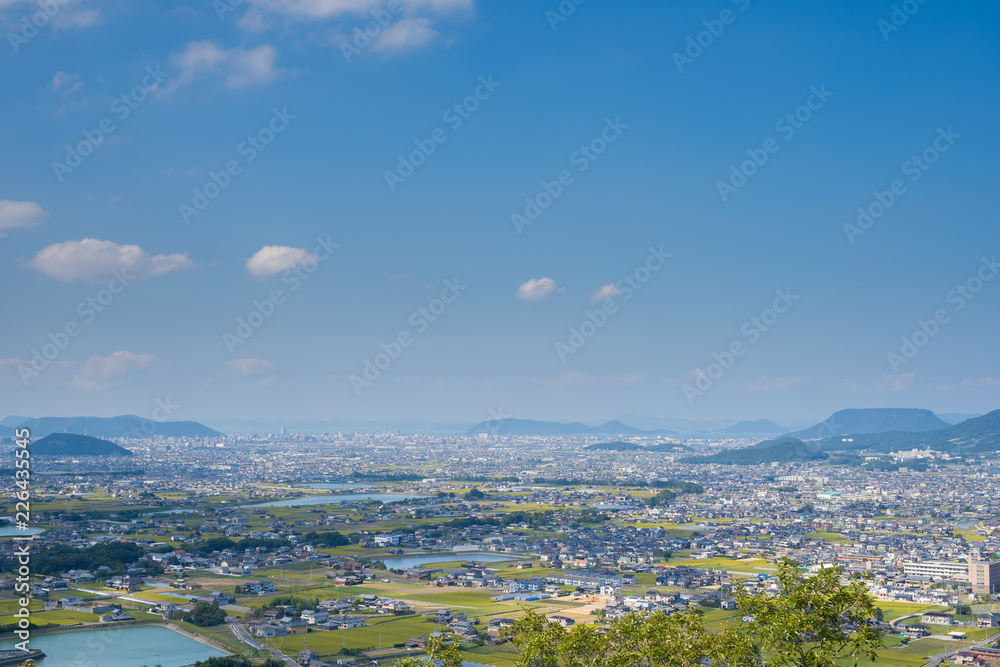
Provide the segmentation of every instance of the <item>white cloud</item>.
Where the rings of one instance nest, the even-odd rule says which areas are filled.
[[[0,230],[35,226],[41,223],[41,219],[49,215],[37,202],[0,200]]]
[[[112,271],[119,271],[126,280],[139,281],[177,270],[194,268],[194,264],[186,254],[150,255],[137,245],[121,245],[108,241],[85,238],[79,241],[70,241],[51,245],[38,252],[27,265],[63,282],[81,281],[95,283],[105,282],[112,278]]]
[[[294,248],[286,246],[264,246],[246,261],[246,267],[248,272],[257,277],[268,277],[288,270],[308,260],[318,261],[316,256],[301,248]]]
[[[230,371],[239,375],[249,375],[262,373],[272,369],[272,365],[269,361],[253,358],[247,358],[243,359],[235,359],[228,362],[228,367]]]
[[[590,297],[591,303],[596,303],[601,301],[614,299],[625,294],[616,287],[614,283],[608,283],[592,293]]]
[[[384,8],[385,0],[250,0],[253,9],[262,13],[279,14],[302,20],[313,20],[324,19],[345,14],[357,14],[366,15],[370,11]],[[406,11],[421,10],[425,9],[439,13],[448,13],[453,11],[473,9],[476,0],[398,0]]]
[[[136,354],[128,351],[122,350],[105,357],[95,356],[89,359],[74,377],[70,383],[73,387],[88,389],[111,386],[122,381],[122,376],[136,370],[141,370],[155,360],[155,355]]]
[[[190,42],[179,52],[173,54],[170,58],[171,66],[176,72],[164,89],[164,93],[168,94],[185,85],[201,79],[221,79],[227,88],[233,89],[254,85],[266,85],[277,79],[284,71],[276,66],[278,52],[273,46],[266,44],[250,50],[240,47],[224,49],[213,42],[207,41]]]
[[[543,300],[554,294],[558,289],[557,283],[553,279],[546,277],[538,279],[530,279],[519,287],[516,294],[517,299],[535,301]]]
[[[433,28],[431,20],[427,18],[404,18],[385,29],[381,35],[372,47],[372,51],[399,51],[424,47],[441,34]]]

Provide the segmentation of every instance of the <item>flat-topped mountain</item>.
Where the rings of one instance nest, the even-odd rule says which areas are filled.
[[[925,432],[916,432],[893,431],[882,433],[861,433],[831,437],[816,442],[825,451],[870,449],[878,451],[895,451],[928,448],[949,453],[968,452],[989,452],[1000,451],[1000,410],[996,410],[985,415],[964,421],[956,425]]]
[[[907,408],[872,408],[870,409],[847,409],[836,412],[828,419],[809,428],[788,434],[790,436],[805,440],[823,438],[840,435],[884,433],[889,431],[920,432],[931,431],[948,427],[948,423],[940,419],[931,410]]]

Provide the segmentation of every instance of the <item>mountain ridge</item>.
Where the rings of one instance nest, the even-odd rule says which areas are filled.
[[[1000,451],[1000,408],[980,417],[969,419],[956,425],[949,425],[944,428],[923,432],[890,431],[881,433],[857,434],[844,434],[819,440],[815,443],[825,451],[870,449],[887,452],[914,449],[928,448],[949,453],[961,451],[970,452],[981,452]]]
[[[510,418],[486,421],[475,425],[466,431],[466,435],[471,436],[494,433],[498,435],[545,436],[578,435],[673,435],[672,431],[660,430],[648,431],[629,426],[617,420],[612,420],[596,426],[588,426],[580,422],[574,422],[568,423]]]
[[[157,435],[169,437],[222,437],[222,433],[194,421],[155,421],[132,415],[122,415],[106,418],[96,417],[46,417],[31,419],[15,426],[29,429],[33,438],[41,438],[54,433],[70,433],[83,434],[98,438],[142,438]]]
[[[712,455],[685,457],[678,461],[682,463],[711,463],[737,465],[754,465],[767,464],[775,462],[793,462],[826,460],[830,457],[818,447],[804,442],[800,439],[788,436],[775,439],[762,441],[749,447],[722,451]]]

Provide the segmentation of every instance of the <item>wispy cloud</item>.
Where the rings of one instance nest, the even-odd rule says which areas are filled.
[[[102,388],[121,383],[129,373],[143,369],[155,360],[155,355],[136,354],[122,349],[108,356],[95,356],[90,358],[76,374],[70,383],[74,387],[86,389]]]
[[[611,300],[623,295],[624,293],[616,287],[614,283],[608,283],[593,292],[590,296],[591,303],[596,303],[607,300]]]
[[[164,87],[164,94],[169,94],[184,86],[197,81],[221,81],[226,88],[235,89],[250,86],[258,86],[270,84],[286,71],[277,66],[278,52],[272,45],[265,44],[253,49],[248,49],[241,46],[225,49],[214,42],[207,40],[187,43],[184,48],[170,57],[171,77],[169,81]]]
[[[747,390],[754,392],[775,391],[787,391],[798,387],[810,381],[810,378],[803,376],[793,376],[769,378],[770,377],[761,376],[756,378],[751,382],[746,385]]]
[[[431,20],[427,18],[405,18],[386,28],[379,38],[371,47],[373,51],[401,51],[424,47],[440,36],[439,32],[433,28]]]
[[[227,365],[230,371],[239,375],[252,375],[266,372],[272,369],[272,364],[268,361],[262,359],[252,358],[245,358],[243,359],[236,359],[229,361]]]
[[[966,387],[995,387],[1000,386],[1000,378],[986,377],[979,377],[977,378],[966,378],[961,381],[961,386]]]

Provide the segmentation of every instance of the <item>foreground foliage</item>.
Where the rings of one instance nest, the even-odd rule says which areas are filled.
[[[804,577],[789,559],[781,561],[777,576],[779,592],[776,596],[763,591],[749,595],[741,585],[737,596],[739,607],[745,616],[751,619],[746,630],[769,656],[768,664],[773,666],[816,667],[833,667],[839,659],[850,658],[856,666],[860,660],[875,661],[877,649],[883,646],[881,633],[875,625],[881,614],[863,583],[858,581],[842,585],[840,568],[823,568],[814,576]]]
[[[765,662],[770,667],[834,667],[839,659],[874,660],[883,640],[876,624],[881,615],[862,582],[841,583],[839,568],[826,568],[806,577],[789,559],[781,561],[773,586],[751,594],[742,583],[736,586],[741,618],[719,631],[707,630],[700,613],[674,613],[630,614],[603,627],[581,623],[568,628],[530,609],[506,632],[518,654],[517,667],[697,667],[710,664],[714,667],[758,667]],[[396,667],[419,667],[430,663],[442,667],[460,667],[461,658],[458,645],[439,637],[430,637],[424,656],[408,657],[398,662]]]

